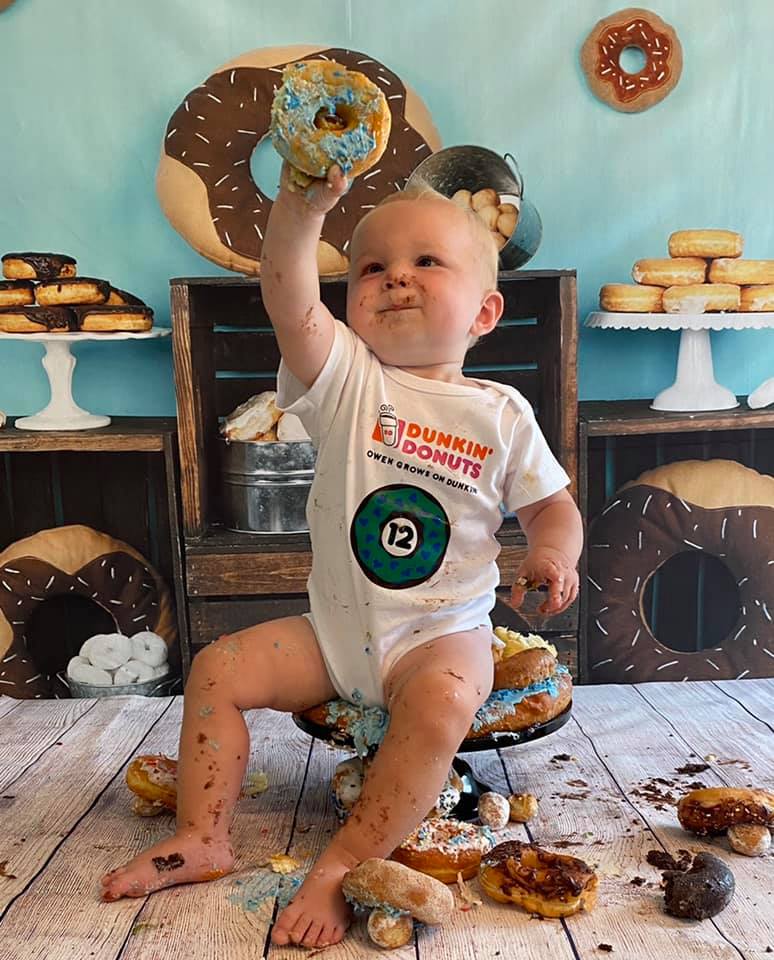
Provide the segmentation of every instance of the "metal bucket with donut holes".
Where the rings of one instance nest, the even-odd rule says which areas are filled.
[[[442,149],[429,156],[416,167],[407,181],[406,190],[426,184],[450,199],[459,190],[467,190],[473,193],[486,188],[494,189],[500,197],[500,203],[512,203],[519,210],[515,229],[499,253],[500,268],[508,270],[524,266],[535,254],[542,239],[542,223],[537,210],[524,196],[523,179],[513,155],[506,153],[503,157],[488,148],[472,145],[461,145]]]
[[[316,454],[311,441],[282,442],[228,441],[223,438],[222,445],[223,508],[225,524],[228,529],[238,532],[267,533],[294,533],[309,531],[306,516],[306,505],[314,473]]]

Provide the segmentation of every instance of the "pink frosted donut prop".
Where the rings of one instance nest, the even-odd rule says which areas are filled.
[[[304,188],[315,178],[324,178],[332,165],[336,163],[350,180],[366,172],[380,159],[385,150],[391,127],[391,116],[385,93],[361,72],[347,69],[333,60],[303,60],[288,66],[283,73],[283,83],[273,99],[271,115],[271,135],[274,148],[291,166],[291,183]]]
[[[199,254],[227,269],[250,275],[259,275],[262,243],[272,201],[259,188],[251,176],[250,159],[258,144],[269,134],[271,105],[286,66],[304,59],[332,60],[367,77],[385,93],[392,118],[390,137],[380,162],[364,176],[356,179],[339,205],[326,218],[318,251],[318,265],[321,275],[347,271],[347,246],[358,219],[387,195],[401,188],[418,162],[440,147],[440,139],[425,104],[392,71],[372,58],[355,51],[311,45],[259,49],[240,56],[220,68],[186,96],[169,121],[164,138],[157,175],[157,190],[162,209],[172,225]]]

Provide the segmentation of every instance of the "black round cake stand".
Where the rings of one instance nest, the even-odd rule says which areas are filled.
[[[550,720],[519,731],[498,733],[474,739],[465,739],[459,747],[458,753],[468,753],[501,748],[533,742],[555,732],[567,723],[571,716],[572,702],[559,714]],[[468,821],[476,819],[478,812],[478,799],[481,794],[490,791],[491,787],[476,778],[469,764],[457,755],[453,761],[452,766],[459,775],[463,785],[459,802],[452,812],[457,819]],[[293,720],[300,729],[314,738],[344,747],[354,748],[353,739],[347,734],[325,725],[307,719],[297,714],[293,714]]]

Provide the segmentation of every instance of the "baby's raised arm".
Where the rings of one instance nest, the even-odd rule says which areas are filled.
[[[286,164],[282,170],[280,190],[271,210],[262,249],[261,284],[263,301],[275,332],[283,359],[292,374],[308,388],[315,381],[329,354],[334,334],[333,316],[321,301],[317,259],[317,250],[325,215],[346,191],[347,182],[338,166],[331,167],[326,181],[316,181],[302,193],[288,187],[288,170]]]

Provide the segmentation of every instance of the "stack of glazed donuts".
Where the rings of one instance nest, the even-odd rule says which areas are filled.
[[[642,259],[635,262],[632,270],[633,284],[607,283],[600,288],[600,308],[608,312],[701,314],[712,312],[774,312],[774,260],[742,260],[743,238],[738,232],[716,229],[678,230],[670,236],[668,243],[669,257],[661,259]]]
[[[2,258],[4,280],[0,281],[0,333],[143,332],[152,329],[153,311],[135,295],[115,288],[106,280],[77,276],[76,260],[64,254],[25,252],[5,254]]]

